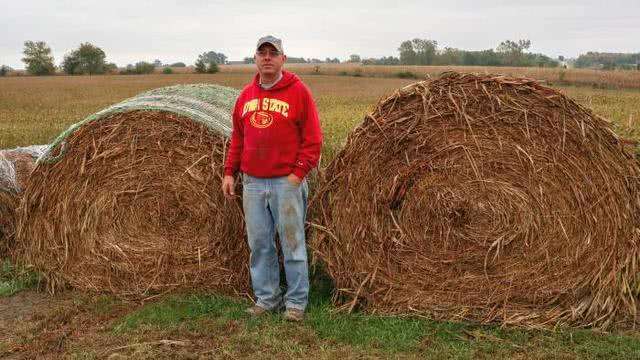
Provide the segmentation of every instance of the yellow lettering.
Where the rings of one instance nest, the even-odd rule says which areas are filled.
[[[258,99],[252,99],[244,104],[243,108],[243,112],[242,114],[243,116],[248,112],[256,111],[258,106]]]
[[[283,101],[278,99],[268,98],[263,98],[261,104],[259,99],[254,99],[249,101],[244,104],[243,111],[243,116],[248,112],[257,111],[259,108],[263,111],[267,111],[279,113],[283,115],[284,117],[288,117],[289,104]]]
[[[278,112],[277,107],[278,109],[278,100],[274,99],[271,99],[270,102],[269,111],[273,111]]]

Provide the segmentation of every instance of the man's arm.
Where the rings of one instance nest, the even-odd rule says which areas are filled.
[[[224,167],[224,177],[222,183],[222,190],[225,196],[229,197],[235,195],[234,187],[235,189],[234,179],[235,173],[240,169],[241,156],[243,148],[243,141],[244,125],[238,111],[239,98],[236,102],[232,116],[232,121],[233,125],[230,143],[227,154]]]
[[[227,175],[234,176],[239,169],[243,147],[243,143],[244,125],[238,111],[238,98],[232,114],[232,121],[233,125],[230,143],[228,150],[224,167],[224,174]]]
[[[303,117],[301,120],[301,136],[302,140],[292,174],[302,180],[307,174],[311,170],[318,165],[322,143],[322,135],[317,108],[310,92],[308,88],[303,85],[304,92],[302,97],[303,105]]]

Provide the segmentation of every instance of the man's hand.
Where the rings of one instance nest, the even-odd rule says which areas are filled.
[[[235,196],[234,183],[234,177],[230,175],[225,175],[222,182],[222,191],[225,197],[229,198],[229,199]]]
[[[303,180],[299,178],[294,174],[292,173],[287,176],[287,181],[288,179],[289,183],[295,186],[299,186],[302,181]]]

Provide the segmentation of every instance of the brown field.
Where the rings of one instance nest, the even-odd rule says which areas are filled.
[[[343,76],[386,77],[413,76],[420,79],[428,76],[432,77],[446,71],[470,72],[484,74],[502,74],[512,76],[522,76],[539,80],[558,85],[583,85],[597,88],[634,89],[640,89],[640,71],[626,70],[565,69],[559,68],[513,67],[456,66],[418,66],[364,65],[357,63],[321,64],[287,64],[287,69],[302,75],[334,75]],[[252,64],[244,65],[220,65],[220,72],[224,73],[241,74],[252,73],[256,70]],[[186,67],[172,67],[174,74],[194,74],[193,66]],[[9,75],[16,76],[25,76],[24,71],[14,71]],[[164,67],[157,67],[154,73],[161,74]]]
[[[146,90],[174,84],[197,83],[215,83],[238,88],[250,80],[252,75],[248,73],[242,74],[219,73],[214,75],[184,74],[167,75],[157,74],[152,75],[80,76],[32,77],[14,77],[0,78],[0,149],[35,143],[46,143],[71,124],[107,106]],[[366,78],[309,76],[304,78],[316,95],[316,100],[326,122],[342,126],[346,118],[350,119],[349,125],[362,118],[368,108],[382,95],[411,81],[400,79],[370,79]]]
[[[384,66],[353,64],[292,64],[286,65],[290,70],[302,74],[345,75],[377,76],[394,77],[401,73],[411,73],[420,79],[429,76],[435,76],[446,71],[501,74],[512,76],[522,76],[539,80],[560,84],[585,85],[599,87],[636,88],[640,88],[640,71],[625,71],[621,70],[609,71],[585,69],[540,68],[532,67],[493,67],[471,66]],[[221,71],[234,73],[241,72],[253,72],[253,65],[227,65],[221,67]]]
[[[257,320],[247,318],[242,311],[248,302],[206,294],[177,294],[160,297],[149,303],[129,303],[107,295],[97,296],[71,291],[53,297],[27,289],[35,286],[35,275],[13,267],[7,259],[0,260],[0,358],[141,359],[243,358],[256,356],[266,358],[374,358],[541,359],[552,358],[619,359],[640,358],[640,334],[637,330],[605,334],[593,331],[561,328],[551,331],[526,330],[433,321],[429,319],[336,313],[330,302],[330,289],[314,278],[308,320],[298,325],[286,324],[279,315]],[[196,83],[215,83],[239,88],[252,78],[253,67],[223,67],[221,73],[211,75],[185,74],[164,75],[16,77],[0,78],[0,148],[47,143],[70,125],[103,108],[145,90],[173,84]],[[388,77],[312,75],[314,67],[290,65],[289,69],[300,73],[313,92],[320,114],[324,135],[323,168],[342,145],[347,135],[380,98],[415,80]],[[616,132],[626,137],[640,140],[640,89],[619,90],[588,86],[559,86],[560,90],[611,121]],[[369,68],[345,64],[330,70],[337,72]],[[400,68],[375,66],[392,74]],[[438,72],[443,68],[429,68],[423,70]],[[321,65],[321,73],[330,71]]]
[[[251,79],[253,72],[252,67],[246,67],[241,74],[224,72],[212,75],[192,74],[175,74],[87,76],[25,77],[12,77],[0,78],[0,148],[7,148],[51,141],[55,136],[71,124],[107,106],[146,90],[173,84],[196,83],[215,83],[238,88]],[[353,126],[360,121],[380,97],[416,80],[409,79],[310,75],[301,73],[303,80],[309,85],[315,96],[325,133],[330,134],[326,139],[325,159],[333,154]],[[593,109],[597,114],[613,121],[615,130],[625,137],[640,138],[640,128],[637,123],[640,119],[640,91],[634,90],[621,91],[588,87],[562,86],[559,88],[580,103]]]

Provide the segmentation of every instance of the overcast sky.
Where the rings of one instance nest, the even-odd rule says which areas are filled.
[[[102,48],[107,54],[107,60],[122,66],[142,60],[151,61],[157,58],[166,63],[181,61],[191,65],[200,53],[210,50],[224,53],[232,61],[253,54],[256,39],[267,33],[283,38],[284,51],[290,56],[313,58],[337,57],[345,60],[351,53],[365,57],[398,56],[397,48],[403,40],[418,38],[435,39],[441,48],[445,46],[471,50],[494,48],[504,39],[531,39],[533,51],[555,56],[574,57],[585,51],[640,52],[640,0],[489,0],[399,1],[349,1],[345,0],[247,1],[183,0],[179,1],[95,0],[2,0],[0,15],[0,63],[22,69],[21,60],[24,40],[43,40],[51,46],[57,65],[65,54],[74,49],[82,42],[90,42]]]

